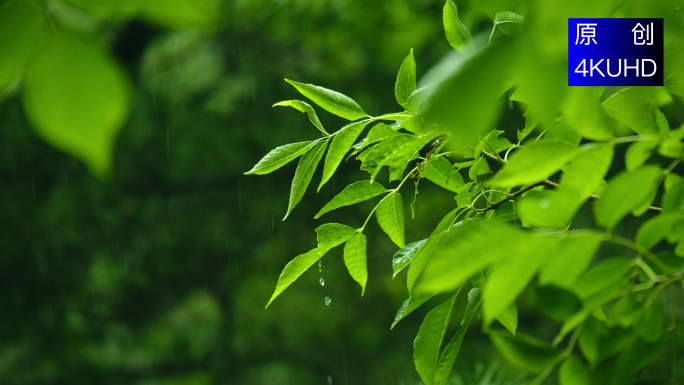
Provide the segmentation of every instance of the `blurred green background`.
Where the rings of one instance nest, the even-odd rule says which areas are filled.
[[[316,194],[312,188],[286,222],[280,222],[285,213],[294,164],[265,177],[242,175],[273,147],[319,136],[306,117],[293,109],[270,108],[277,101],[302,98],[283,78],[323,85],[353,97],[372,115],[397,110],[393,89],[396,72],[411,47],[416,51],[420,75],[451,50],[441,28],[441,3],[430,0],[366,2],[335,0],[229,1],[220,8],[219,26],[208,31],[195,28],[165,28],[143,20],[78,19],[79,25],[102,40],[125,67],[134,85],[133,110],[117,141],[111,179],[102,182],[83,163],[43,142],[33,131],[22,109],[21,91],[9,92],[0,103],[0,229],[0,384],[327,384],[329,375],[333,384],[412,384],[420,381],[412,362],[412,341],[425,313],[417,313],[389,331],[394,315],[406,296],[405,279],[392,280],[391,258],[396,248],[373,222],[369,247],[369,286],[363,299],[344,266],[338,249],[323,259],[322,272],[314,269],[267,309],[263,310],[282,268],[290,259],[316,245],[314,214],[347,183],[364,178],[353,161],[343,164],[335,180]],[[454,203],[447,193],[436,189],[423,203],[417,219],[408,223],[408,240],[427,235],[440,219],[443,209],[431,213],[428,206]],[[370,209],[367,204],[331,213],[327,219],[359,227]],[[318,110],[323,125],[341,128],[343,120]],[[490,360],[486,351],[464,367]],[[54,11],[81,14],[52,2]]]
[[[321,220],[312,220],[315,213],[348,183],[365,178],[354,161],[343,163],[333,181],[316,194],[312,187],[285,223],[280,220],[285,213],[294,163],[266,176],[243,176],[262,156],[277,146],[316,138],[319,134],[304,115],[292,109],[270,108],[277,101],[302,98],[283,78],[320,85],[351,96],[371,115],[397,111],[393,89],[398,67],[413,47],[420,77],[448,54],[455,55],[445,38],[441,21],[442,1],[420,0],[353,1],[349,0],[231,0],[219,6],[213,28],[159,23],[153,16],[133,18],[92,13],[85,0],[69,2],[46,1],[49,13],[106,43],[133,83],[132,111],[117,140],[111,177],[99,180],[83,163],[43,142],[31,127],[23,111],[20,87],[9,88],[0,104],[0,384],[418,384],[412,357],[412,342],[426,312],[444,298],[438,297],[390,330],[394,315],[406,297],[405,274],[392,281],[391,257],[397,249],[372,220],[368,229],[368,286],[364,298],[344,267],[340,250],[331,251],[323,260],[321,270],[314,267],[264,311],[281,270],[290,259],[316,246],[315,227],[329,221],[360,227],[374,202],[337,210]],[[457,360],[451,383],[516,383],[516,373],[502,367],[487,338],[472,327]],[[407,242],[426,237],[455,202],[447,191],[426,185],[421,188],[417,218],[407,221]],[[557,326],[526,310],[527,295],[519,300],[521,330],[551,337]],[[492,23],[466,2],[458,2],[462,18],[473,31],[488,34]],[[504,118],[512,137],[525,123],[513,104]],[[322,124],[334,131],[345,122],[318,109]],[[404,193],[406,202],[412,193],[410,186]]]

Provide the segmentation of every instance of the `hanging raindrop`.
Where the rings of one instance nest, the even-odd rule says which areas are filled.
[[[325,284],[324,278],[322,276],[319,280],[321,286],[324,286]]]
[[[330,305],[331,301],[331,298],[327,296],[325,298],[325,302],[326,306]]]

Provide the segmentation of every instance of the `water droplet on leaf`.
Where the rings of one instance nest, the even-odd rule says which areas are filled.
[[[319,280],[321,286],[324,286],[325,282],[323,277],[322,276]]]
[[[331,298],[327,296],[325,298],[325,303],[327,306],[330,305],[331,301]]]
[[[331,376],[328,376],[328,385],[332,385],[332,380]]]

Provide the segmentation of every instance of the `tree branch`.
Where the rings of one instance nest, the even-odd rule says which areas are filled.
[[[555,190],[561,187],[560,185],[547,179],[530,186],[513,194],[514,195],[497,203],[497,207],[501,204],[516,197],[516,196],[525,192],[534,187],[541,185],[551,188]],[[657,213],[662,213],[662,208],[657,207],[653,206],[649,206],[647,210],[648,212]],[[500,160],[494,156],[485,151],[481,151],[483,155],[490,159],[498,162]],[[600,197],[593,194],[589,196],[588,200],[593,201],[600,199]],[[482,212],[487,211],[486,209]]]

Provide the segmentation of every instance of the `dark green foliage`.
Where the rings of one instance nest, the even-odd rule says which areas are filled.
[[[586,15],[609,16],[620,4],[572,4],[555,1],[530,3],[530,14],[539,19],[526,26],[528,18],[504,9],[492,15],[494,28],[487,44],[480,47],[459,17],[455,2],[447,0],[442,13],[447,42],[462,53],[461,62],[430,87],[419,105],[411,102],[423,91],[415,86],[416,65],[412,50],[400,68],[395,87],[395,99],[406,111],[371,118],[352,99],[324,88],[291,82],[302,94],[330,112],[373,128],[356,145],[345,144],[343,153],[331,155],[340,159],[352,148],[363,169],[371,174],[370,181],[353,183],[318,214],[388,192],[374,208],[354,239],[361,237],[374,212],[381,227],[400,249],[393,258],[394,277],[408,266],[409,297],[397,314],[392,326],[436,293],[459,291],[427,314],[414,342],[414,359],[418,373],[426,384],[444,384],[469,324],[482,308],[484,330],[496,319],[511,332],[489,331],[490,337],[502,355],[520,369],[541,374],[533,383],[540,383],[558,365],[561,384],[588,384],[612,375],[612,383],[630,383],[661,349],[664,324],[660,290],[682,280],[684,270],[668,266],[650,250],[666,238],[672,244],[684,241],[681,224],[684,213],[684,182],[673,179],[662,199],[663,209],[651,206],[662,194],[662,181],[676,177],[674,171],[682,159],[682,128],[670,131],[667,115],[659,111],[675,101],[668,89],[660,87],[611,89],[606,96],[604,88],[568,88],[563,82],[564,40],[545,29],[551,20],[565,20],[581,10]],[[399,190],[409,180],[416,182],[411,217],[416,215],[419,182],[425,179],[453,193],[457,206],[428,238],[404,246],[404,205]],[[540,284],[533,284],[538,311],[562,325],[553,345],[534,338],[516,334],[518,313],[515,301],[538,274]],[[500,96],[516,91],[510,98],[526,106],[526,123],[513,144],[504,138],[505,130],[491,130],[501,110]],[[457,296],[464,285],[473,286],[461,328],[439,356]],[[640,216],[648,211],[657,214],[639,228],[635,242],[612,233],[629,214]],[[612,258],[590,267],[600,243],[620,245],[632,250],[632,258]],[[590,199],[596,224],[608,231],[572,225],[577,212]],[[616,149],[628,145],[625,170],[608,175]],[[400,181],[397,187],[388,191],[374,182],[383,166],[389,166],[389,182]],[[365,287],[366,276],[358,272],[360,263],[350,268],[351,276]],[[670,36],[666,43],[684,49],[683,36]],[[569,333],[573,335],[564,351],[555,346]],[[577,341],[588,368],[573,353]],[[639,15],[641,3],[636,1],[627,11]],[[372,124],[394,115],[394,125]],[[663,158],[648,163],[656,147]],[[640,282],[635,279],[641,271],[647,277]],[[344,135],[348,127],[328,136]],[[497,27],[503,35],[492,39]],[[610,317],[604,315],[603,308],[611,308]],[[659,11],[674,7],[663,3]],[[679,245],[674,252],[684,256]],[[648,353],[638,358],[640,348]],[[323,183],[331,176],[324,171]],[[679,67],[672,76],[681,76]]]

